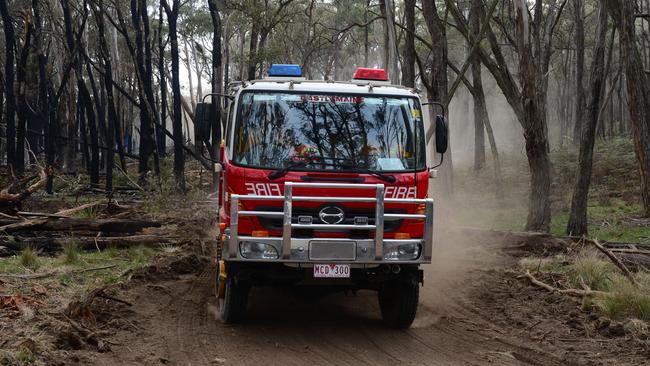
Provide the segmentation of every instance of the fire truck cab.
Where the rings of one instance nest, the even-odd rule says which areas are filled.
[[[423,104],[415,90],[390,84],[384,70],[359,68],[350,82],[306,81],[298,65],[272,65],[266,78],[239,83],[230,93],[220,159],[215,170],[220,172],[219,227],[214,284],[222,319],[227,323],[241,321],[245,315],[250,289],[254,286],[288,286],[320,291],[369,289],[377,291],[382,318],[387,327],[408,328],[415,318],[423,275],[420,265],[431,262],[433,234],[433,201],[428,195],[428,181],[433,172],[427,167]],[[447,148],[447,122],[439,115],[436,121],[437,152],[443,154]]]

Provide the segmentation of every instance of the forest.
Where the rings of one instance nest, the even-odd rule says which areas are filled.
[[[650,0],[0,0],[0,258],[0,291],[6,281],[55,281],[45,287],[61,298],[83,297],[74,307],[58,300],[47,306],[65,307],[65,319],[52,322],[65,325],[65,342],[53,335],[48,344],[85,344],[71,349],[106,352],[112,338],[98,330],[105,310],[91,307],[99,301],[125,306],[158,286],[179,296],[195,288],[172,279],[191,273],[204,289],[202,268],[208,268],[206,243],[214,241],[217,217],[212,206],[219,195],[221,150],[233,93],[248,81],[264,79],[272,64],[298,64],[305,78],[327,82],[348,81],[359,67],[385,69],[392,84],[412,89],[426,102],[427,167],[440,161],[430,141],[435,136],[434,115],[448,117],[451,143],[429,191],[440,208],[444,242],[458,239],[467,254],[442,244],[442,259],[479,255],[490,247],[510,259],[480,266],[499,268],[499,275],[490,272],[480,279],[502,296],[489,294],[476,304],[476,285],[455,299],[480,309],[481,319],[495,316],[486,304],[497,305],[509,290],[517,293],[507,298],[536,297],[542,288],[567,322],[585,322],[603,337],[615,337],[618,325],[630,338],[629,318],[647,335],[650,310],[648,265],[650,229]],[[549,352],[545,364],[578,364],[599,358],[588,329],[576,336],[586,356],[548,357],[560,348],[551,321],[517,323],[517,314],[500,319],[519,328],[499,328],[504,332],[525,330]],[[0,355],[10,363],[64,358],[52,348],[18,344],[11,355]],[[625,345],[622,338],[605,338],[635,351],[606,354],[611,364],[635,364],[647,354],[647,337]],[[0,310],[36,304],[26,295],[46,291],[22,282],[0,297]],[[429,294],[448,289],[447,276],[470,279],[471,265],[462,261],[463,275],[445,269]],[[119,313],[127,328],[156,327],[131,314]],[[128,359],[78,355],[84,363],[117,364]],[[75,288],[57,288],[69,278],[85,273]],[[176,318],[184,318],[183,302],[170,302]],[[513,305],[523,314],[536,311],[523,300]],[[163,356],[181,364],[191,358],[187,353]],[[424,332],[445,333],[444,326],[426,324]],[[545,307],[540,316],[548,320],[558,315]],[[131,284],[132,280],[150,282],[146,290]],[[206,353],[213,363],[221,363],[221,354]],[[490,239],[503,244],[475,248]],[[404,341],[413,351],[432,352]],[[492,350],[500,346],[478,342],[482,348]],[[129,361],[151,363],[159,359],[147,358]],[[289,331],[275,335],[289,342]],[[336,338],[339,333],[328,328],[327,337]],[[220,327],[204,332],[230,333]],[[127,276],[128,287],[115,287]],[[236,364],[247,360],[230,355]],[[146,354],[146,344],[134,354]],[[454,360],[454,348],[444,357]],[[255,336],[255,329],[247,329],[246,336]],[[487,357],[480,362],[504,361]],[[135,335],[120,335],[137,342]],[[196,357],[195,364],[209,364]]]
[[[386,68],[393,83],[420,89],[428,99],[451,107],[452,135],[463,137],[452,146],[463,155],[473,150],[473,169],[478,171],[490,164],[496,179],[501,175],[499,152],[514,144],[524,146],[530,177],[526,230],[549,231],[551,219],[551,183],[554,179],[549,152],[568,147],[578,152],[567,234],[579,236],[587,233],[587,206],[595,141],[625,136],[633,140],[640,174],[639,191],[643,203],[642,216],[650,215],[647,109],[645,73],[649,59],[647,2],[613,1],[403,1],[329,1],[157,2],[135,1],[4,1],[1,7],[3,24],[0,107],[2,105],[0,160],[13,177],[20,178],[36,164],[52,170],[47,182],[47,192],[52,193],[54,175],[82,173],[88,177],[87,186],[112,191],[114,170],[127,171],[127,161],[137,161],[138,182],[144,185],[160,174],[161,160],[172,159],[177,192],[185,192],[185,161],[192,158],[209,170],[217,155],[221,127],[219,111],[206,141],[195,141],[193,125],[197,107],[207,94],[226,92],[234,81],[260,79],[272,63],[298,63],[308,79],[345,80],[361,65]],[[453,166],[446,164],[441,185],[453,185]],[[224,109],[225,103],[215,97],[215,108]],[[507,134],[513,127],[522,133]],[[504,118],[516,123],[501,123]]]

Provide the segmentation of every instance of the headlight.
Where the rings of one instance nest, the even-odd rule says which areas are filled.
[[[384,252],[384,260],[415,260],[419,257],[421,249],[421,245],[417,243],[406,243],[404,244],[394,244],[385,247]]]
[[[279,256],[277,250],[272,245],[265,243],[257,242],[245,241],[240,243],[240,252],[243,257],[249,259],[278,259]]]

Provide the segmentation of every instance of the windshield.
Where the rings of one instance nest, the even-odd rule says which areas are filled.
[[[422,115],[419,102],[416,98],[383,96],[281,93],[271,92],[242,93],[239,113],[235,129],[233,162],[239,165],[272,169],[294,167],[298,170],[328,170],[351,171],[363,169],[395,172],[425,168],[425,148]]]

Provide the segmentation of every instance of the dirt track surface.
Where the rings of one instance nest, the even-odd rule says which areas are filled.
[[[251,294],[248,320],[243,325],[224,325],[218,319],[216,303],[212,290],[210,265],[199,266],[198,271],[168,279],[148,281],[133,286],[127,293],[135,306],[119,311],[127,322],[110,339],[112,351],[105,353],[81,353],[72,357],[73,363],[105,365],[342,365],[496,365],[641,364],[648,359],[647,349],[627,345],[623,339],[602,338],[589,332],[588,325],[571,328],[568,324],[584,322],[585,315],[576,313],[576,304],[563,298],[547,300],[545,293],[533,288],[503,269],[517,260],[507,252],[513,250],[508,245],[491,241],[467,245],[458,238],[450,238],[437,245],[434,263],[426,267],[425,283],[421,291],[421,306],[412,329],[400,331],[382,328],[375,292],[331,295],[316,301],[307,301],[286,290],[254,289]]]

